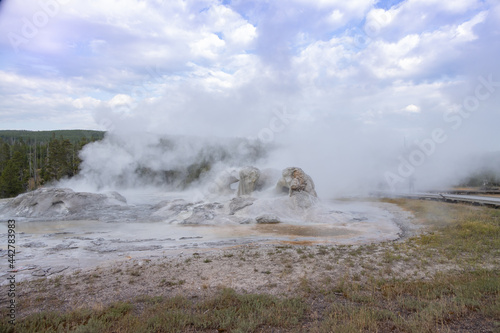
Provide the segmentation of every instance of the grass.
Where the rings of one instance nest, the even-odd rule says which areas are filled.
[[[335,327],[335,332],[384,331],[409,332],[434,332],[439,329],[452,332],[468,325],[476,325],[479,331],[482,325],[495,325],[494,320],[500,317],[500,282],[498,278],[500,271],[481,270],[453,275],[439,274],[430,281],[425,281],[379,280],[363,284],[345,280],[339,282],[337,286],[329,291],[328,298],[333,304],[326,313],[324,319],[320,324],[320,332],[327,332],[329,328]]]
[[[352,247],[298,246],[276,247],[270,258],[277,258],[275,271],[289,274],[299,265],[310,263],[320,278],[314,278],[312,273],[299,277],[292,293],[296,297],[240,293],[224,287],[214,294],[193,298],[181,296],[165,297],[143,296],[127,302],[119,302],[105,308],[76,310],[69,312],[42,312],[20,319],[15,327],[1,322],[0,332],[268,332],[437,332],[500,332],[500,266],[498,260],[500,256],[500,210],[470,206],[402,199],[389,201],[411,211],[426,229],[423,234],[402,241]],[[257,252],[244,252],[233,258],[238,262],[259,257]],[[185,280],[163,280],[158,283],[160,287],[182,286]],[[343,276],[332,277],[328,274],[335,271],[337,264],[347,269]],[[272,277],[271,271],[254,268],[254,272],[262,274],[268,279]],[[411,268],[414,273],[402,275],[397,266]],[[226,252],[222,258],[231,258],[234,254]],[[63,285],[66,281],[58,278],[55,283]],[[1,309],[0,314],[5,318],[5,309]],[[212,259],[204,259],[202,263],[210,263]]]
[[[325,287],[316,285],[305,277],[300,280],[300,297],[290,298],[253,294],[241,295],[230,289],[223,289],[215,296],[196,302],[184,297],[160,298],[143,297],[128,303],[120,302],[101,310],[80,310],[62,314],[51,312],[32,315],[16,325],[16,332],[161,332],[208,331],[212,330],[238,332],[270,331],[279,328],[285,331],[300,331],[304,327],[313,332],[374,332],[378,331],[413,332],[434,332],[438,329],[451,332],[475,322],[481,325],[494,324],[495,318],[500,318],[500,271],[477,270],[453,275],[439,274],[429,281],[373,280],[367,283],[360,283],[345,277],[321,294],[318,288]],[[314,321],[309,321],[320,294],[323,298],[325,307],[321,316]],[[9,333],[9,326],[0,326],[0,331]]]
[[[472,206],[413,200],[398,199],[389,201],[395,203],[414,213],[423,224],[431,227],[431,232],[409,240],[410,244],[414,243],[427,253],[434,252],[445,257],[450,260],[466,261],[470,265],[481,263],[483,259],[500,257],[500,210],[496,209],[476,207]]]
[[[307,310],[307,305],[304,301],[294,298],[279,299],[268,295],[240,295],[230,289],[223,289],[215,297],[196,303],[180,296],[167,299],[155,299],[154,302],[145,298],[139,299],[134,303],[117,303],[103,310],[82,310],[61,314],[52,312],[33,315],[18,323],[15,327],[15,332],[138,332],[164,332],[203,331],[212,330],[240,332],[249,332],[266,327],[293,328],[303,319]],[[7,332],[12,331],[12,327],[2,325],[0,331]],[[144,310],[138,312],[139,305],[145,306]]]

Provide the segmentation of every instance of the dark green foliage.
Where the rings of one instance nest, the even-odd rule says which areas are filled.
[[[23,168],[23,157],[20,152],[15,152],[13,156],[7,163],[0,177],[0,195],[3,197],[8,197],[15,196],[20,193],[24,191],[24,184],[26,180],[25,171]]]
[[[104,132],[80,130],[54,131],[42,131],[38,132],[28,131],[5,131],[0,131],[0,198],[13,197],[27,190],[33,190],[45,183],[67,177],[71,177],[77,174],[81,161],[79,157],[79,151],[88,143],[103,138]]]
[[[59,180],[65,176],[69,177],[73,176],[73,172],[74,152],[73,147],[71,143],[68,139],[60,139],[60,140],[53,138],[49,144],[47,163],[47,180]]]
[[[34,141],[47,143],[54,137],[63,137],[69,140],[72,144],[79,142],[83,137],[90,141],[95,141],[103,139],[105,132],[100,131],[86,130],[65,130],[43,131],[10,130],[0,130],[0,138],[4,140],[9,142],[14,141],[23,140],[28,143],[34,142]]]
[[[10,159],[10,146],[0,138],[0,175],[2,171],[3,171],[7,164]]]
[[[195,181],[200,179],[203,174],[209,172],[211,168],[211,162],[203,160],[202,162],[193,164],[187,167],[187,175],[185,179],[184,180],[184,186],[186,187]]]

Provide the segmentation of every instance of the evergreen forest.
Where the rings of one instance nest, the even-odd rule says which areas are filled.
[[[80,163],[79,152],[86,144],[103,139],[104,132],[87,130],[34,131],[0,130],[0,198],[14,197],[21,193],[35,189],[50,182],[59,180],[66,177],[72,177],[78,173]]]

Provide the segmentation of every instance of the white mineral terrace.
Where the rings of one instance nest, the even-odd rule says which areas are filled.
[[[67,189],[42,189],[14,199],[0,200],[0,233],[6,241],[7,220],[16,219],[16,267],[18,280],[54,274],[63,270],[70,271],[104,264],[110,261],[169,256],[175,255],[185,251],[205,251],[241,246],[251,243],[357,244],[393,240],[398,238],[411,227],[410,217],[396,206],[385,203],[329,200],[319,200],[309,208],[296,207],[288,195],[273,196],[261,195],[210,201],[191,201],[184,193],[130,192],[101,194],[73,192]],[[9,271],[7,256],[7,241],[0,244],[0,266],[2,274],[7,275]],[[256,222],[276,222],[280,223],[260,223]]]

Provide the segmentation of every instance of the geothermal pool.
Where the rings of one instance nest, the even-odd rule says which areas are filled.
[[[8,275],[7,246],[7,219],[16,219],[16,266],[18,280],[49,275],[60,272],[87,268],[119,260],[173,256],[183,252],[207,251],[242,246],[253,243],[320,244],[358,244],[394,240],[402,236],[409,224],[410,216],[394,205],[376,202],[321,200],[311,207],[303,208],[293,206],[288,196],[271,197],[264,194],[253,198],[242,198],[235,209],[235,199],[230,197],[213,200],[192,200],[188,194],[161,192],[129,192],[100,194],[75,192],[65,189],[44,189],[13,199],[0,200],[0,232],[4,241],[0,246],[0,266],[4,275]],[[261,215],[272,216],[279,219],[279,223],[257,223],[256,218]]]

